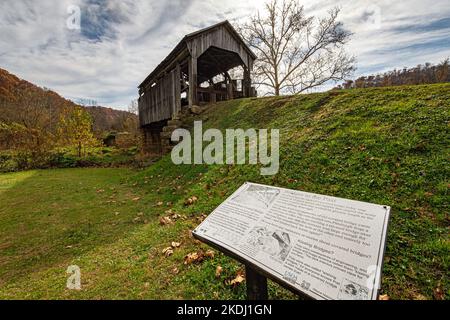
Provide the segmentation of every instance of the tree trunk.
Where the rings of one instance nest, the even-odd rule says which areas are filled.
[[[279,86],[275,86],[274,91],[275,89],[275,96],[280,96],[280,87]]]

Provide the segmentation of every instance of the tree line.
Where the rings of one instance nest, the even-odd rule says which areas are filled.
[[[132,133],[130,136],[133,141],[138,138],[138,121],[137,116],[128,112],[122,112],[105,108],[88,108],[78,105],[71,101],[63,98],[56,93],[48,89],[38,87],[9,73],[5,70],[0,69],[0,170],[3,162],[13,157],[14,161],[28,163],[29,165],[23,164],[18,167],[38,167],[56,155],[69,152],[80,158],[85,157],[87,153],[103,145],[103,139],[111,131],[123,132],[127,131]]]
[[[334,89],[370,88],[371,87],[385,87],[407,85],[429,84],[450,82],[450,62],[448,58],[437,65],[435,65],[428,63],[411,68],[404,68],[399,70],[395,69],[381,74],[365,76],[360,77],[355,80],[348,80]]]

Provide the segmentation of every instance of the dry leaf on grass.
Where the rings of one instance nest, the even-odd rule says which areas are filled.
[[[204,258],[203,253],[199,252],[195,252],[188,254],[185,258],[184,263],[185,265],[189,265],[193,263],[198,263],[202,261],[203,261]]]
[[[163,225],[168,225],[172,223],[172,219],[171,221],[170,217],[162,217],[160,220],[160,225],[165,226]]]
[[[413,299],[416,300],[424,301],[429,299],[426,298],[428,297],[426,297],[423,295],[419,293],[414,293],[413,295]]]
[[[214,259],[215,255],[215,252],[212,250],[208,250],[205,254],[205,256],[209,258]]]
[[[445,300],[445,295],[443,290],[442,287],[441,283],[439,283],[437,288],[434,291],[434,295],[436,300]]]
[[[221,266],[217,266],[215,274],[216,278],[220,278],[223,271],[223,268]]]
[[[202,223],[207,217],[207,215],[203,214],[200,215],[200,216],[195,219],[199,222],[197,223]]]
[[[198,201],[198,197],[194,196],[192,197],[191,197],[185,201],[185,205],[188,206],[192,205]]]
[[[172,248],[175,248],[173,249],[178,248],[181,246],[181,243],[177,242],[172,242],[171,244]]]
[[[386,294],[384,295],[380,295],[379,298],[380,301],[386,301],[390,300],[390,297]]]
[[[236,286],[240,284],[245,281],[245,277],[243,273],[242,272],[238,272],[238,273],[234,279],[229,282],[229,285],[232,286]]]
[[[199,251],[188,254],[185,258],[184,264],[187,265],[194,263],[200,263],[206,259],[204,258],[208,258],[213,259],[214,257],[214,253],[211,249],[207,252],[206,253],[201,250],[199,250]]]
[[[161,252],[167,257],[168,257],[172,255],[173,255],[174,251],[173,251],[172,247],[168,247],[166,248]]]
[[[140,197],[136,197],[131,200],[136,202],[142,199]]]

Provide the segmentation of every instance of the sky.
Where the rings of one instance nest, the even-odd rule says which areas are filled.
[[[227,19],[236,25],[264,7],[264,0],[166,0],[0,0],[0,67],[22,78],[40,86],[52,89],[68,99],[91,99],[100,105],[126,110],[131,101],[139,96],[137,87],[182,38],[186,34]],[[411,67],[427,62],[438,63],[450,56],[450,0],[373,0],[324,0],[306,1],[298,0],[304,5],[308,16],[324,17],[328,10],[336,6],[341,7],[341,20],[346,28],[354,34],[347,48],[348,52],[356,56],[358,69],[355,76],[382,72],[396,68]]]

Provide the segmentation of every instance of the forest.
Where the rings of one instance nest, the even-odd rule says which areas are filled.
[[[123,146],[127,148],[137,145],[138,138],[138,119],[136,114],[129,112],[100,107],[84,107],[62,97],[50,89],[42,88],[19,78],[0,68],[0,170],[5,172],[38,168],[61,167],[98,164],[98,156],[104,153],[110,154],[112,150],[102,149],[106,145],[111,146],[111,136],[114,140],[117,133],[122,133]],[[89,162],[89,156],[93,157]]]
[[[371,87],[386,87],[406,85],[410,85],[429,84],[450,82],[450,67],[449,60],[448,58],[436,65],[428,63],[411,68],[395,69],[381,74],[365,76],[360,77],[355,80],[348,80],[334,89],[370,88]]]

